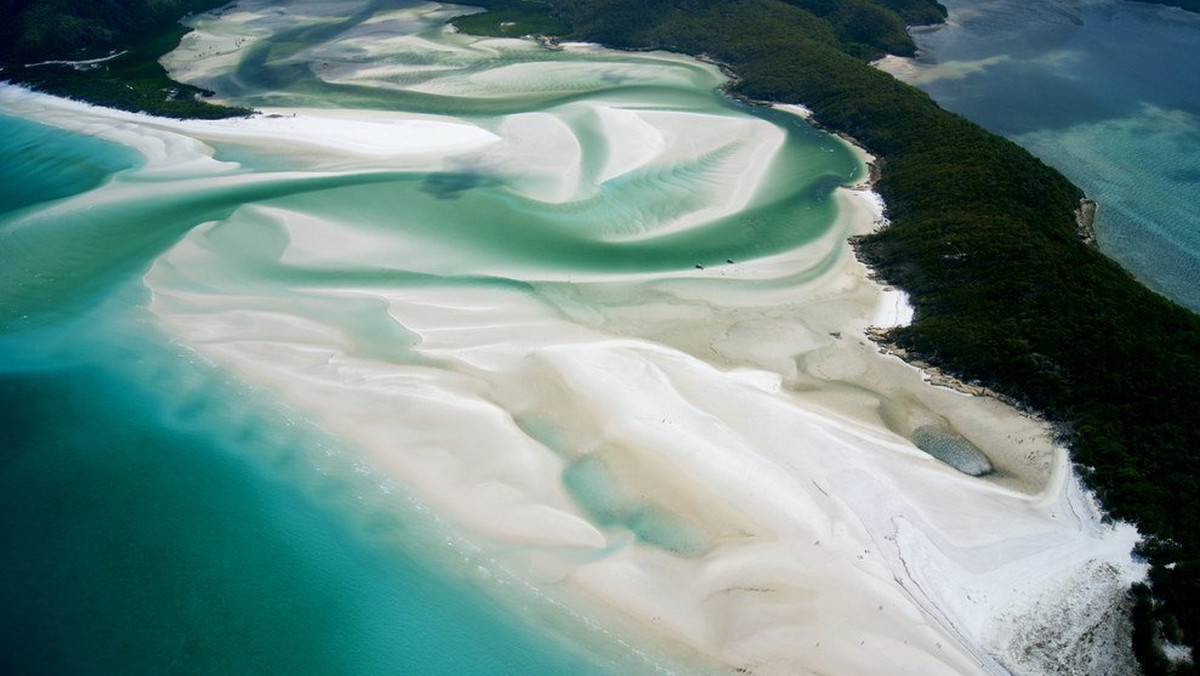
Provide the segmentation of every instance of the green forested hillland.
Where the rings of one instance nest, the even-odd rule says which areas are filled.
[[[1192,664],[1169,664],[1156,646],[1161,636],[1200,652],[1200,616],[1194,604],[1200,593],[1200,435],[1194,411],[1200,396],[1200,317],[1145,288],[1111,260],[1082,242],[1074,215],[1082,195],[1069,181],[1020,147],[938,107],[927,95],[864,63],[876,50],[905,51],[893,30],[898,22],[877,20],[881,11],[931,18],[942,10],[932,2],[866,1],[833,9],[815,0],[547,0],[556,16],[572,28],[571,39],[589,39],[624,48],[666,48],[708,56],[729,65],[738,76],[732,92],[752,99],[801,103],[814,110],[817,122],[854,138],[879,158],[882,174],[876,186],[888,205],[891,227],[856,243],[860,254],[889,282],[910,292],[917,321],[888,335],[892,344],[969,382],[981,383],[1044,415],[1058,426],[1083,474],[1111,514],[1135,522],[1148,541],[1144,552],[1152,564],[1153,598],[1139,590],[1135,648],[1147,674],[1195,674]],[[854,30],[858,7],[867,5],[865,23]]]
[[[505,37],[519,37],[529,35],[561,35],[566,33],[568,29],[566,25],[551,15],[544,4],[537,4],[523,0],[488,0],[465,2],[463,3],[476,7],[486,7],[486,12],[460,16],[451,20],[452,24],[461,31],[472,34]]]
[[[174,25],[186,14],[215,8],[228,4],[226,0],[0,0],[0,15],[5,18],[0,24],[0,58],[30,62],[49,59],[88,58],[92,56],[103,56],[103,51],[115,47],[132,36]]]
[[[0,79],[20,83],[39,90],[124,110],[141,111],[172,117],[211,118],[246,115],[249,109],[213,105],[199,98],[208,92],[170,80],[156,59],[174,48],[186,30],[177,23],[186,14],[227,5],[229,0],[0,0]],[[67,65],[25,66],[46,61],[72,61],[98,58],[125,51],[120,57],[80,69]]]

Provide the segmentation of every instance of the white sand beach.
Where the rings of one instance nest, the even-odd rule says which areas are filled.
[[[1104,525],[1049,438],[1048,429],[991,399],[968,397],[928,385],[917,372],[865,340],[866,326],[902,323],[909,319],[903,297],[866,279],[866,271],[838,244],[843,263],[817,281],[779,292],[787,300],[718,288],[732,277],[764,275],[750,261],[720,277],[689,272],[675,278],[621,279],[629,305],[606,306],[577,299],[610,291],[606,281],[550,283],[542,298],[504,289],[306,288],[280,296],[227,287],[228,262],[220,252],[237,248],[237,235],[226,231],[242,222],[195,230],[146,275],[154,311],[165,326],[201,353],[251,381],[279,393],[326,428],[363,451],[357,460],[385,469],[442,514],[504,554],[497,565],[575,603],[599,602],[654,632],[737,668],[763,674],[1034,673],[1020,661],[1031,623],[1052,630],[1063,614],[1121,593],[1138,569],[1128,560],[1135,533],[1129,528]],[[563,490],[562,474],[573,462],[596,460],[615,478],[608,490],[701,535],[703,554],[683,557],[599,524]],[[370,252],[398,251],[388,238],[365,239],[341,224],[315,223],[282,211],[268,215],[300,249],[281,258],[293,266],[333,260],[379,262]],[[414,353],[437,367],[362,352],[351,326],[330,321],[327,307],[354,301],[414,336]],[[912,447],[905,435],[920,424],[941,423],[979,446],[998,469],[995,477],[970,478]],[[602,315],[584,324],[561,319],[554,296],[567,293]],[[848,231],[874,227],[873,202],[846,209]],[[769,276],[786,273],[786,260],[765,260]],[[651,284],[656,303],[640,302],[633,290]],[[1094,597],[1065,592],[1091,578]]]
[[[899,360],[879,355],[863,335],[866,319],[894,313],[897,301],[867,281],[855,262],[806,290],[802,315],[808,327],[838,327],[842,337],[823,340],[795,321],[770,316],[779,309],[730,305],[688,317],[679,348],[643,315],[589,327],[561,320],[538,300],[507,290],[306,289],[301,298],[236,296],[221,283],[228,269],[215,255],[219,226],[194,232],[146,275],[154,311],[165,325],[205,356],[272,390],[363,452],[359,460],[384,469],[447,517],[504,553],[502,567],[577,602],[581,593],[643,623],[656,634],[753,673],[926,674],[1022,673],[1019,654],[1032,622],[1055,628],[1062,614],[1120,593],[1137,568],[1128,561],[1133,529],[1103,524],[1043,426],[993,401],[933,388]],[[702,535],[705,553],[687,558],[629,539],[628,530],[598,526],[562,489],[563,471],[583,457],[598,461],[616,478],[612,491],[660,511]],[[320,306],[370,300],[381,321],[394,321],[416,337],[415,354],[437,361],[437,368],[357,352],[353,334],[323,318]],[[999,470],[994,478],[970,478],[922,453],[897,433],[927,419],[944,420],[985,451]],[[720,356],[715,367],[687,352],[707,341]],[[530,436],[522,420],[552,431],[561,446]],[[772,372],[759,365],[791,356],[797,372]],[[1092,597],[1065,590],[1096,578]],[[640,322],[653,340],[630,335]],[[1031,599],[1052,607],[1028,612]]]
[[[911,323],[914,311],[901,291],[881,288],[852,254],[846,237],[873,231],[884,219],[877,196],[864,187],[837,189],[834,226],[800,248],[714,267],[648,271],[569,270],[466,251],[436,228],[407,231],[364,211],[360,220],[301,201],[246,204],[226,218],[193,228],[144,272],[150,312],[163,329],[200,356],[279,399],[345,443],[347,460],[386,473],[489,556],[487,575],[528,585],[640,650],[703,655],[725,669],[763,675],[914,676],[1099,673],[1088,652],[1129,658],[1104,643],[1122,627],[1117,601],[1143,570],[1130,559],[1135,529],[1103,521],[1045,425],[994,400],[930,385],[918,370],[878,350],[867,330]],[[697,204],[591,234],[599,242],[631,242],[685,232],[760,202],[785,133],[755,117],[646,109],[611,97],[509,115],[493,121],[398,112],[276,107],[255,118],[210,122],[175,122],[104,110],[2,87],[0,108],[137,148],[148,158],[142,175],[218,176],[229,185],[260,180],[214,150],[234,146],[286,161],[305,176],[398,171],[442,172],[468,166],[500,178],[509,194],[567,211],[597,198],[607,183],[715,155]],[[291,16],[248,2],[210,20],[165,62],[179,77],[203,84],[230,68],[241,49],[270,26],[338,12],[339,3],[306,3]],[[971,443],[986,455],[995,472],[969,477],[917,448],[910,437],[923,426]],[[370,23],[377,31],[458,11],[432,3]],[[1037,648],[1049,635],[1074,644],[1075,658]],[[485,77],[487,92],[514,81],[510,70]],[[356,71],[344,62],[336,66],[340,81],[354,81]],[[1097,626],[1088,642],[1071,632],[1081,623]],[[433,280],[399,283],[401,272]],[[518,282],[460,281],[467,275]],[[380,75],[363,64],[363,83]]]

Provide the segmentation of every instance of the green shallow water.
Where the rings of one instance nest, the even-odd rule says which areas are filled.
[[[370,33],[375,11],[408,3],[367,3],[357,15],[266,36],[215,88],[241,103],[446,113],[487,128],[498,128],[497,114],[550,112],[572,127],[583,151],[581,176],[596,175],[608,151],[595,120],[564,106],[599,101],[648,108],[767,120],[787,134],[766,178],[745,209],[676,231],[656,231],[661,223],[699,209],[739,139],[708,154],[628,172],[578,199],[555,203],[531,199],[521,164],[479,164],[432,172],[370,169],[298,175],[279,148],[216,143],[214,157],[242,165],[203,175],[144,172],[138,154],[122,146],[0,115],[6,187],[0,210],[0,597],[5,674],[410,674],[458,676],[626,675],[684,669],[641,658],[573,620],[548,621],[547,601],[489,579],[487,557],[460,547],[451,529],[357,459],[356,448],[317,429],[271,394],[253,389],[166,335],[145,310],[151,297],[141,280],[149,269],[174,270],[162,256],[185,243],[213,255],[204,278],[181,278],[178,288],[341,327],[359,355],[402,362],[417,341],[376,302],[320,299],[310,289],[387,288],[509,289],[535,297],[538,281],[580,273],[607,275],[690,271],[792,251],[826,236],[837,214],[831,191],[858,177],[859,164],[845,146],[787,114],[735,105],[717,93],[714,69],[652,56],[547,52],[518,44],[432,57],[428,49],[398,49],[378,58],[401,65],[427,60],[447,67],[448,73],[406,75],[412,83],[444,86],[438,94],[332,83],[314,77],[313,63],[363,60],[338,41]],[[567,473],[563,481],[601,525],[691,557],[708,546],[690,525],[645,505],[625,505],[596,471]],[[381,243],[357,259],[294,259],[284,254],[305,228],[281,223],[280,212],[336,225],[332,236]],[[471,78],[528,63],[572,66],[550,86],[522,75],[514,92]],[[416,24],[416,37],[454,42],[435,21]],[[819,275],[828,259],[804,274]]]

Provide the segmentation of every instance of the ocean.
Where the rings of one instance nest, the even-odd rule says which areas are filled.
[[[898,75],[928,92],[941,105],[1019,143],[1069,177],[1100,205],[1095,226],[1100,248],[1152,288],[1195,311],[1200,311],[1200,15],[1169,7],[1119,0],[946,0],[951,15],[947,25],[913,30],[920,52],[913,68],[901,68]]]

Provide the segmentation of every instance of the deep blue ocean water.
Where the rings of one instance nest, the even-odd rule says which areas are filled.
[[[1200,16],[1177,9],[1120,0],[943,0],[951,12],[949,26],[915,31],[923,67],[916,83],[944,107],[972,119],[992,131],[1011,138],[1063,172],[1101,205],[1096,225],[1100,247],[1154,289],[1200,312]]]

